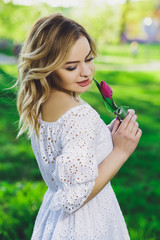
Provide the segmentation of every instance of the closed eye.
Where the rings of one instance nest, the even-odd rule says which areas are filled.
[[[90,58],[85,60],[85,62],[89,62],[93,60],[95,58],[93,57]]]
[[[67,67],[66,70],[71,71],[75,70],[77,68],[75,67]]]
[[[75,70],[77,67],[77,66],[73,67],[67,67],[66,70],[71,71]],[[95,57],[90,57],[90,58],[85,60],[85,62],[89,62],[93,60],[94,58]]]

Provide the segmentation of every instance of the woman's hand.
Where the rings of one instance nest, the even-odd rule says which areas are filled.
[[[115,120],[113,128],[111,133],[112,133],[113,144],[114,146],[114,151],[116,151],[120,154],[122,154],[125,158],[127,160],[129,156],[133,153],[137,146],[139,141],[142,134],[142,133],[141,129],[138,128],[139,126],[137,122],[136,123],[137,116],[134,110],[130,110],[129,109],[128,114],[123,121],[121,121],[118,119]]]
[[[115,124],[116,118],[112,120],[111,123],[107,125],[107,126],[111,133]]]

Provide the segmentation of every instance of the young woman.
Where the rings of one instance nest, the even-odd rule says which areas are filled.
[[[59,14],[56,14],[39,19],[33,26],[25,42],[21,52],[19,70],[19,78],[20,86],[18,94],[18,108],[20,116],[20,130],[19,135],[28,129],[28,134],[31,139],[32,147],[40,169],[43,178],[48,188],[44,198],[36,220],[32,236],[32,240],[99,240],[128,240],[129,237],[125,222],[115,195],[111,186],[110,181],[132,153],[135,149],[141,136],[141,131],[138,127],[134,110],[130,110],[126,118],[121,122],[117,119],[108,127],[101,119],[98,113],[87,103],[80,98],[79,94],[89,90],[92,80],[92,75],[94,72],[94,65],[93,60],[96,55],[96,50],[95,43],[82,26],[75,22]]]

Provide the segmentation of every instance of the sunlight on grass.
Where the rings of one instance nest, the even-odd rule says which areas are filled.
[[[152,59],[158,60],[159,59],[160,61],[160,53],[159,55],[160,49],[160,45],[144,44],[139,44],[138,49],[138,53],[135,59],[131,53],[131,48],[130,44],[123,44],[119,46],[120,45],[112,45],[108,44],[110,45],[100,45],[99,48],[99,55],[105,56],[103,55],[110,56],[123,57],[127,57],[132,58],[138,61],[140,59],[144,59],[144,62],[149,61]]]

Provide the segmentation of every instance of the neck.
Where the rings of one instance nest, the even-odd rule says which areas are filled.
[[[53,95],[58,94],[60,94],[64,96],[68,95],[68,98],[70,96],[71,97],[78,102],[80,101],[80,98],[78,93],[77,92],[73,92],[59,87],[55,87],[57,88],[52,88],[51,90],[51,94],[55,94]]]

